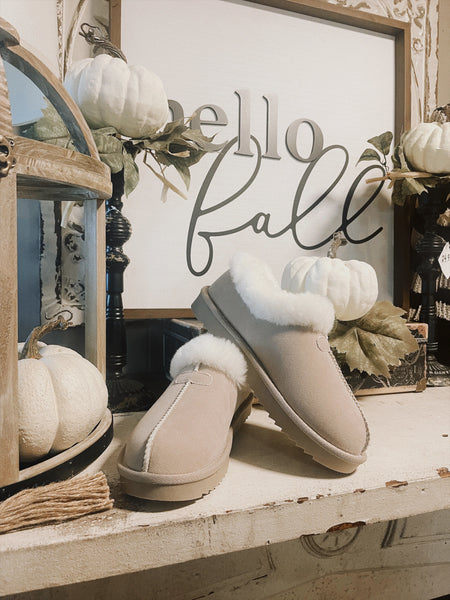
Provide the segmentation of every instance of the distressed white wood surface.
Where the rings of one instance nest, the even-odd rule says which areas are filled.
[[[256,408],[236,438],[228,473],[221,484],[210,494],[197,502],[181,504],[157,503],[128,498],[120,491],[116,466],[118,452],[142,414],[129,414],[116,417],[115,439],[109,448],[88,470],[105,470],[117,505],[112,511],[63,524],[7,534],[0,537],[0,589],[3,595],[164,567],[202,558],[217,556],[297,539],[303,535],[324,533],[334,526],[372,524],[450,508],[450,478],[443,476],[450,465],[450,388],[428,388],[425,392],[367,397],[362,402],[372,435],[367,462],[350,476],[337,475],[315,464],[287,439],[260,408]],[[392,481],[403,482],[398,488],[386,484]]]

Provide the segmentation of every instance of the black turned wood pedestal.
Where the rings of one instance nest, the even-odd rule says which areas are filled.
[[[113,193],[110,199],[106,201],[106,355],[107,383],[109,395],[109,404],[114,409],[121,405],[128,397],[142,392],[144,387],[142,383],[126,376],[125,371],[127,364],[127,342],[122,300],[124,272],[129,263],[129,259],[123,251],[123,245],[129,240],[132,231],[130,222],[121,212],[123,204],[124,184],[123,171],[111,175],[113,187]]]
[[[416,269],[421,279],[421,306],[419,320],[428,324],[427,361],[428,379],[429,385],[450,385],[450,368],[440,363],[435,356],[438,351],[436,304],[436,283],[441,271],[439,263],[439,257],[445,245],[445,240],[436,233],[438,216],[446,209],[446,199],[450,191],[447,186],[430,188],[426,193],[422,193],[418,199],[417,211],[423,220],[424,226],[424,233],[415,248],[420,261]]]

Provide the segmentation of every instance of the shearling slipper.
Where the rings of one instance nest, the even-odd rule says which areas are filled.
[[[194,313],[210,332],[233,341],[240,348],[246,359],[248,370],[247,379],[250,387],[275,421],[293,440],[319,463],[338,472],[349,473],[366,460],[366,449],[369,438],[367,425],[361,410],[330,350],[327,334],[333,326],[334,312],[332,303],[325,297],[309,293],[294,293],[282,290],[269,268],[258,259],[240,252],[232,258],[230,269],[210,286],[204,288],[192,306]]]
[[[228,340],[217,338],[207,333],[189,341],[176,352],[171,362],[170,370],[173,380],[166,390],[136,426],[119,459],[118,469],[124,491],[130,495],[147,499],[170,501],[194,500],[209,492],[221,481],[227,471],[234,430],[243,424],[251,411],[252,395],[246,385],[246,363],[239,349]]]

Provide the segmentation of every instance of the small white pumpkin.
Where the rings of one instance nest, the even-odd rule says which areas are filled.
[[[450,173],[450,122],[439,123],[437,122],[421,123],[406,133],[402,139],[405,157],[415,170],[436,174]]]
[[[168,118],[169,111],[167,97],[161,80],[158,76],[141,65],[128,65],[124,60],[104,54],[100,54],[93,58],[87,58],[72,65],[65,78],[64,86],[79,107],[89,126],[93,129],[109,126],[115,127],[120,134],[133,138],[149,137],[164,125]]]
[[[28,341],[19,345],[18,383],[19,431],[19,454],[21,461],[27,462],[43,458],[48,454],[62,451],[83,440],[99,422],[104,415],[107,408],[108,396],[107,387],[101,374],[95,366],[71,349],[55,345],[47,345],[38,341],[42,329],[46,327],[46,334],[49,330],[48,324],[40,328],[36,328],[29,337],[30,343],[24,348]],[[22,358],[25,349],[26,356]]]
[[[299,256],[290,261],[286,266],[283,272],[281,286],[287,291],[297,293],[308,292],[328,297],[334,306],[336,318],[343,321],[347,321],[360,318],[370,310],[377,300],[378,294],[378,283],[376,273],[372,266],[365,262],[356,260],[345,261],[334,257],[336,248],[340,242],[338,242],[329,253],[328,257],[308,256]]]

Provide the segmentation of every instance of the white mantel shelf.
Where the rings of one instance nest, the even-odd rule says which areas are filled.
[[[376,523],[450,508],[450,477],[446,476],[450,467],[450,388],[429,388],[423,393],[405,393],[365,397],[361,401],[371,432],[367,462],[350,476],[341,476],[317,465],[280,432],[261,407],[254,407],[251,416],[236,436],[228,472],[221,484],[207,496],[193,503],[162,503],[142,501],[125,496],[120,489],[116,464],[119,452],[142,413],[115,415],[115,438],[105,453],[86,470],[93,473],[102,470],[106,473],[116,505],[110,511],[69,522],[0,535],[0,596],[179,564],[191,560],[255,548],[329,530]]]

